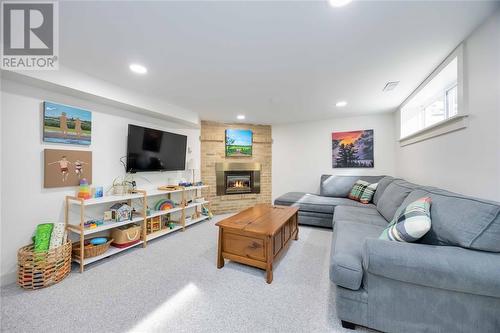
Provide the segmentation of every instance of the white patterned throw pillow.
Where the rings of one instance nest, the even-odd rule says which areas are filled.
[[[379,239],[403,242],[415,242],[426,234],[431,229],[431,219],[430,215],[431,197],[423,197],[409,204],[398,216],[394,218],[386,229],[382,233],[379,238]]]

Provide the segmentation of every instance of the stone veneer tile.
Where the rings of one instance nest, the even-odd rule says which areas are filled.
[[[211,208],[216,213],[222,213],[239,211],[252,206],[258,203],[271,203],[271,194],[272,178],[271,174],[272,166],[272,131],[271,126],[267,125],[233,124],[229,124],[206,121],[201,121],[201,179],[205,184],[210,185],[210,194],[209,196],[212,201]],[[215,162],[216,163],[225,161],[238,162],[257,162],[261,163],[261,194],[246,194],[223,196],[216,196]],[[250,129],[253,131],[253,157],[225,157],[225,130],[229,128]],[[204,196],[208,196],[206,190]]]

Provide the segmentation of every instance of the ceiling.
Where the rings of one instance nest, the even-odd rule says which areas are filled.
[[[162,98],[181,107],[197,112],[201,119],[234,122],[238,114],[246,114],[245,122],[273,124],[393,111],[454,48],[498,7],[499,2],[475,1],[445,1],[441,2],[419,1],[355,1],[343,8],[331,8],[326,1],[223,2],[76,2],[60,2],[60,64],[146,95]],[[128,65],[133,62],[144,64],[149,72],[142,76],[129,72]],[[394,91],[385,93],[381,90],[388,81],[401,81]],[[334,103],[345,99],[349,104],[343,108],[336,108]]]

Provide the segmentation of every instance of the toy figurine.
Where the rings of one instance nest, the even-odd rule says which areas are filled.
[[[88,182],[88,181],[84,178],[80,180],[80,185],[78,194],[78,198],[85,199],[83,200],[89,199],[92,197]]]

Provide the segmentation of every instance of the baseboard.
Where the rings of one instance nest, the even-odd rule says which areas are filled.
[[[8,272],[10,273],[2,274],[0,277],[0,286],[2,287],[15,283],[17,278],[17,273],[15,272]]]

